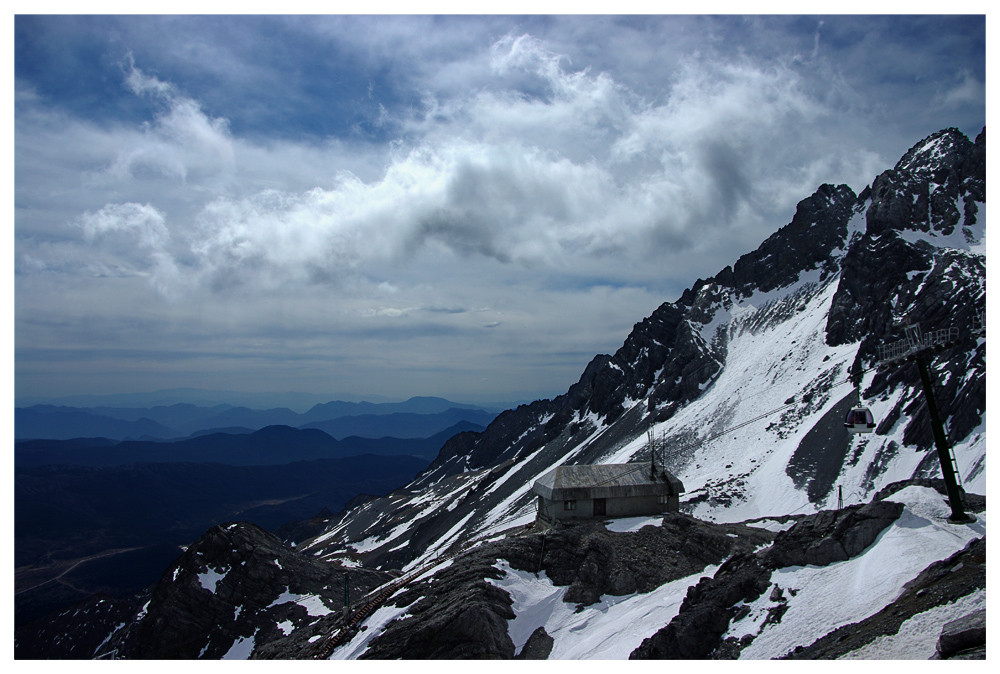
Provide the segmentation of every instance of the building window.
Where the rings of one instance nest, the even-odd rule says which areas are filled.
[[[668,504],[669,502],[669,496],[667,495],[658,495],[657,498],[657,503],[663,505]]]
[[[576,500],[564,500],[564,510],[570,511],[576,509]]]

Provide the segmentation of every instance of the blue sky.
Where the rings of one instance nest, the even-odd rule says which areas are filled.
[[[563,393],[595,354],[617,350],[634,324],[700,278],[712,275],[791,220],[796,204],[823,183],[846,183],[859,192],[922,137],[952,125],[974,138],[985,124],[985,20],[983,16],[116,16],[21,16],[14,18],[14,205],[15,381],[17,397],[141,391],[176,387],[388,396],[437,395],[464,400],[518,400]]]

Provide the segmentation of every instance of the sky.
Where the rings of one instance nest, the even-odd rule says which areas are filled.
[[[530,400],[564,393],[595,355],[619,349],[633,325],[701,279],[713,275],[791,220],[797,204],[824,183],[846,183],[858,193],[922,137],[953,125],[973,139],[985,125],[985,16],[542,15],[81,16],[21,14],[13,18],[14,399],[137,392],[182,387],[255,392],[296,391],[359,399],[435,395],[468,402]]]

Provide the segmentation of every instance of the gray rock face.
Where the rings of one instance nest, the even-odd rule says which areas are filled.
[[[936,647],[937,654],[940,659],[948,659],[965,651],[982,648],[986,646],[986,610],[982,609],[947,623],[943,628]]]
[[[430,580],[410,585],[393,599],[394,606],[406,608],[406,617],[390,622],[381,634],[372,641],[362,657],[368,659],[510,659],[514,657],[514,645],[507,633],[507,620],[514,618],[509,595],[485,579],[502,577],[502,573],[493,566],[497,558],[477,553],[463,557]]]
[[[544,551],[538,568],[540,545],[533,536],[522,540],[508,552],[507,557],[513,567],[527,571],[544,570],[554,584],[569,586],[563,601],[585,605],[597,602],[603,594],[619,596],[652,590],[666,582],[696,573],[708,565],[720,562],[735,553],[765,544],[774,536],[768,532],[738,525],[714,525],[677,512],[665,516],[661,527],[646,526],[636,532],[620,533],[607,531],[602,524],[586,524],[544,533]]]
[[[689,589],[677,615],[669,624],[644,641],[630,655],[630,659],[697,659],[737,657],[740,649],[750,643],[723,643],[722,638],[743,605],[753,602],[770,587],[772,571],[786,566],[811,564],[820,566],[847,559],[863,551],[902,511],[902,504],[885,501],[838,511],[825,511],[803,518],[791,528],[777,535],[772,546],[761,552],[736,554],[723,564],[712,578],[705,578]],[[788,605],[780,603],[767,617],[766,622],[779,622]],[[782,601],[783,591],[775,587],[770,595],[774,601]]]
[[[519,653],[515,657],[515,659],[538,660],[543,660],[548,658],[554,644],[554,639],[546,631],[543,627],[538,627],[529,637]]]
[[[696,573],[710,564],[718,564],[732,554],[752,550],[774,539],[770,532],[740,525],[717,525],[679,514],[666,517],[662,526],[646,526],[636,532],[610,532],[600,523],[583,524],[539,533],[531,533],[484,545],[456,558],[452,565],[426,580],[412,585],[394,598],[395,607],[405,607],[406,618],[392,622],[371,643],[364,657],[384,659],[405,658],[513,658],[515,646],[507,635],[507,620],[513,618],[511,597],[485,579],[503,577],[496,566],[499,560],[506,560],[512,568],[531,573],[543,572],[556,586],[567,586],[564,602],[589,605],[607,594],[619,596],[653,590],[666,582]],[[522,648],[522,658],[544,657],[551,648],[551,637],[538,633]]]
[[[899,340],[905,335],[893,325],[904,316],[927,331],[956,326],[967,333],[975,313],[985,311],[985,257],[933,246],[913,237],[922,234],[968,237],[979,220],[977,202],[985,201],[985,128],[974,143],[956,129],[944,129],[915,144],[893,168],[881,174],[861,196],[869,201],[866,214],[866,231],[854,241],[840,263],[841,277],[827,320],[827,341],[831,346],[861,341],[854,366],[869,367],[876,359],[878,345]],[[965,438],[980,424],[985,406],[985,354],[979,354],[982,347],[967,337],[965,342],[938,357],[940,389],[935,393],[942,417],[952,417],[949,432],[952,442]],[[934,444],[923,398],[910,402],[904,412],[911,417],[903,435],[905,443],[927,449]],[[878,373],[865,394],[868,398],[902,385],[919,388],[919,377],[914,365]]]
[[[761,555],[763,563],[773,569],[791,566],[824,566],[856,556],[875,541],[879,533],[897,519],[904,509],[902,504],[890,501],[881,501],[858,506],[851,506],[842,510],[822,511],[813,516],[802,520],[789,529],[778,534],[774,546]]]
[[[149,590],[132,596],[116,598],[96,596],[71,608],[50,616],[25,636],[22,629],[16,629],[14,643],[14,659],[19,660],[72,660],[93,658],[117,627],[132,621],[149,598]]]
[[[714,577],[703,579],[689,589],[677,615],[668,625],[644,640],[630,655],[630,659],[707,659],[721,646],[721,639],[738,610],[735,605],[741,601],[748,603],[759,597],[770,585],[770,571],[752,554],[744,553],[731,558],[717,571]]]
[[[253,640],[256,650],[286,636],[279,623],[293,630],[315,621],[316,617],[334,617],[343,605],[344,570],[291,550],[272,534],[246,522],[215,526],[171,565],[154,588],[149,601],[136,621],[110,639],[100,654],[131,659],[219,659],[240,640]],[[354,568],[349,574],[351,594],[357,597],[385,580],[388,574]],[[314,608],[308,609],[294,599],[314,596]]]

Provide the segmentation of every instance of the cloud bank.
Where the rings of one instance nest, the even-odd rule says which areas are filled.
[[[825,182],[845,182],[858,190],[894,160],[867,142],[875,110],[823,51],[830,20],[802,29],[797,48],[766,56],[750,51],[689,50],[678,31],[678,50],[647,66],[642,76],[568,53],[570,31],[551,29],[545,38],[517,29],[497,32],[496,20],[469,21],[443,41],[422,40],[401,17],[373,24],[406,53],[426,56],[390,71],[386,41],[359,42],[356,16],[308,29],[293,19],[286,23],[296,30],[319,30],[349,62],[372,66],[357,96],[368,121],[340,135],[240,133],[269,98],[252,84],[281,81],[258,64],[239,73],[238,106],[226,111],[192,93],[198,82],[158,74],[129,51],[114,63],[126,116],[97,120],[53,104],[26,79],[18,82],[16,169],[18,334],[21,371],[52,387],[58,375],[41,361],[57,352],[85,356],[110,338],[141,354],[171,353],[176,378],[196,359],[254,358],[268,377],[276,377],[291,352],[328,378],[363,382],[391,395],[400,378],[373,369],[411,372],[407,393],[563,390],[595,352],[616,349],[630,326],[663,301],[672,300],[697,277],[713,274],[791,219],[796,204]],[[943,107],[982,103],[983,83],[968,69],[955,72],[934,98]],[[213,77],[236,79],[239,44],[214,44]],[[296,103],[292,94],[271,97],[277,110]],[[636,62],[642,50],[621,49],[621,63]],[[485,363],[509,367],[521,363],[503,377]],[[246,379],[230,361],[225,377]],[[52,332],[53,315],[70,329]],[[297,380],[317,391],[323,382]],[[331,353],[346,354],[336,368]],[[650,21],[661,32],[671,23]]]
[[[159,104],[151,120],[108,137],[106,166],[91,174],[91,183],[107,192],[149,196],[155,190],[162,206],[128,201],[110,202],[81,216],[87,247],[101,247],[112,231],[135,238],[135,256],[118,249],[122,266],[144,272],[166,296],[247,286],[257,291],[286,289],[302,283],[335,283],[354,273],[376,274],[428,247],[452,256],[605,277],[618,283],[650,283],[664,257],[682,251],[717,249],[720,239],[734,240],[733,251],[749,245],[789,218],[795,201],[835,174],[859,186],[878,164],[875,156],[832,157],[819,153],[821,163],[802,165],[804,149],[830,143],[813,130],[832,111],[806,93],[795,71],[779,64],[686,62],[672,74],[665,103],[646,102],[604,73],[567,69],[567,60],[528,35],[507,35],[489,48],[496,82],[469,97],[425,102],[423,108],[395,121],[406,138],[393,145],[382,175],[364,182],[347,168],[317,168],[317,185],[308,189],[269,188],[243,173],[243,165],[288,164],[296,147],[264,147],[232,136],[226,118],[211,117],[173,85],[147,74],[128,60],[123,81],[134,95],[151,97]],[[607,264],[612,257],[630,264]]]

